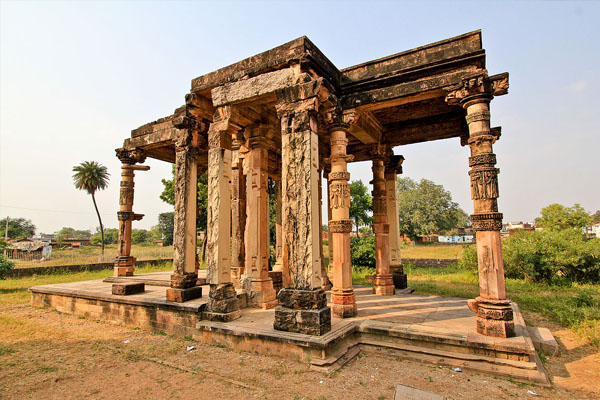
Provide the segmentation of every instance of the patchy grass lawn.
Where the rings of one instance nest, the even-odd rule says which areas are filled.
[[[36,267],[42,267],[67,265],[91,264],[100,262],[101,250],[101,246],[83,246],[83,247],[71,249],[63,249],[53,248],[51,259],[43,261],[19,260],[11,260],[15,262],[15,268]],[[164,247],[156,246],[132,245],[131,254],[139,260],[159,259],[172,258],[173,254],[173,246],[168,246]],[[116,244],[105,245],[104,262],[111,262],[117,256],[118,250]]]
[[[401,254],[403,258],[415,258],[420,259],[424,258],[431,259],[459,259],[463,253],[465,245],[455,244],[450,244],[446,245],[440,244],[423,244],[415,245],[403,244],[401,248]]]
[[[27,289],[33,286],[80,281],[99,279],[103,279],[112,275],[113,270],[103,270],[101,271],[87,271],[75,273],[46,275],[36,275],[28,277],[5,279],[7,280],[0,280],[0,305],[18,304],[30,302],[30,293]],[[165,271],[173,270],[172,263],[166,262],[162,264],[154,266],[148,266],[136,268],[136,274]]]

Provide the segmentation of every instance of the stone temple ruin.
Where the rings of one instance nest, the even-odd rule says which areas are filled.
[[[340,70],[305,36],[193,80],[185,101],[173,114],[133,130],[116,154],[122,162],[119,222],[119,252],[112,279],[32,288],[34,304],[50,306],[62,311],[175,331],[189,331],[206,343],[221,343],[230,347],[303,358],[317,368],[333,368],[352,358],[360,344],[385,347],[406,356],[466,367],[540,381],[546,380],[517,306],[506,298],[500,235],[502,215],[498,210],[498,172],[493,145],[500,136],[500,127],[490,127],[490,100],[508,92],[508,74],[488,75],[480,30]],[[480,296],[472,300],[394,294],[407,286],[400,255],[396,185],[404,159],[392,150],[402,145],[457,137],[471,149],[469,176],[474,209],[471,218],[477,241]],[[175,204],[173,274],[134,275],[135,258],[130,255],[132,222],[144,216],[133,211],[134,172],[150,169],[140,164],[148,157],[175,164]],[[371,161],[376,267],[372,289],[352,286],[350,198],[348,162]],[[207,270],[197,270],[197,178],[208,173]],[[268,177],[275,182],[277,201],[276,263],[269,267]],[[322,221],[328,221],[331,258],[326,274],[322,244]],[[322,215],[321,177],[327,180],[328,215]]]

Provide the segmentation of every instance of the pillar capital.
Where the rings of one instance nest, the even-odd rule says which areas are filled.
[[[138,163],[143,163],[146,158],[145,153],[140,149],[133,149],[117,148],[115,150],[117,158],[124,164],[128,164],[132,165]]]
[[[508,79],[508,73],[503,73],[489,77],[486,70],[481,70],[463,78],[458,84],[445,88],[446,94],[446,102],[451,105],[460,105],[466,108],[471,105],[479,103],[489,103],[494,96],[504,95],[508,93],[509,84]]]
[[[385,160],[389,159],[389,157],[393,156],[393,152],[390,145],[386,144],[375,144],[370,147],[369,152],[370,155],[373,160]]]
[[[403,170],[402,169],[402,165],[405,159],[402,155],[392,155],[386,160],[385,165],[385,172],[386,174],[390,173],[395,175],[398,174],[402,174]]]
[[[336,105],[325,110],[325,121],[327,124],[327,128],[330,133],[334,131],[341,130],[347,133],[349,133],[350,128],[358,121],[359,117],[358,111],[354,109],[350,109],[342,110],[340,106]]]

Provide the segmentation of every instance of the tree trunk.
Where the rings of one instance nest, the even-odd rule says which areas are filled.
[[[92,198],[93,202],[98,218],[100,226],[101,232],[101,262],[105,261],[104,260],[104,233],[103,226],[98,208],[96,202],[94,193],[91,193]]]
[[[205,231],[203,241],[202,248],[202,252],[201,257],[202,263],[205,263],[206,261],[206,254],[207,236],[207,231]]]

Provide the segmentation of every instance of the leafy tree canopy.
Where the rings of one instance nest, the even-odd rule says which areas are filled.
[[[166,213],[162,213],[158,215],[158,226],[160,230],[162,237],[164,247],[165,246],[169,246],[173,244],[174,219],[174,212],[168,212]]]
[[[368,225],[372,223],[373,219],[370,214],[372,211],[372,197],[368,194],[366,186],[359,179],[351,182],[350,186],[351,204],[350,202],[349,216],[353,221],[358,235],[360,226]]]
[[[104,231],[104,244],[113,244],[117,243],[118,237],[118,228],[105,228]],[[92,244],[96,245],[101,243],[101,232],[99,227],[97,227],[96,232],[92,235],[91,240]]]
[[[560,204],[556,203],[549,205],[541,210],[541,217],[536,220],[536,225],[545,229],[555,231],[573,228],[581,228],[590,225],[592,222],[592,216],[579,205],[578,203],[571,207],[566,207]]]
[[[207,208],[208,202],[207,197],[208,177],[206,173],[199,177],[198,178],[198,192],[197,205],[198,209],[197,222],[197,228],[201,231],[206,231],[207,215]],[[163,191],[160,196],[160,199],[169,204],[175,205],[174,186],[175,165],[173,167],[172,172],[173,176],[170,180],[162,179],[161,181],[164,187]]]
[[[91,232],[88,230],[76,230],[70,227],[63,227],[61,230],[55,233],[57,242],[61,243],[60,242],[65,239],[87,239],[91,237]]]
[[[35,234],[36,228],[31,221],[24,218],[9,218],[8,223],[8,233],[7,237],[12,239],[17,238],[29,238]],[[1,237],[4,238],[4,235],[6,227],[6,218],[0,220],[0,228],[2,233]]]
[[[600,210],[597,210],[592,216],[593,222],[596,223],[600,222]]]
[[[441,234],[458,227],[466,225],[468,221],[468,215],[452,200],[451,193],[443,188],[443,186],[426,179],[417,182],[409,178],[398,178],[398,195],[399,223],[400,233],[408,235],[411,239],[430,234]]]

